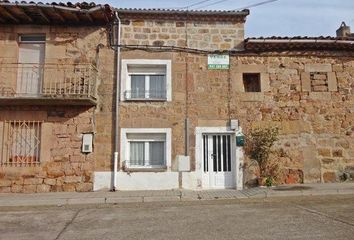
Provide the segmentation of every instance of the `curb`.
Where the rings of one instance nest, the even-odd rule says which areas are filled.
[[[10,196],[8,198],[0,196],[0,207],[19,207],[42,206],[53,206],[76,205],[84,204],[88,205],[101,204],[112,204],[135,203],[164,202],[184,202],[212,200],[214,201],[221,200],[262,199],[282,197],[297,197],[295,196],[303,197],[310,196],[343,195],[354,195],[354,189],[327,189],[325,190],[312,190],[277,192],[273,190],[268,190],[257,192],[253,195],[248,195],[244,193],[240,192],[239,193],[235,192],[235,195],[229,196],[223,196],[209,195],[211,194],[201,192],[184,196],[182,195],[184,194],[168,196],[153,196],[149,195],[141,196],[103,196],[97,197],[93,196],[73,197],[66,197],[56,198],[52,196],[49,198],[44,199],[42,194],[39,199],[34,196],[27,197],[20,196],[21,200]]]

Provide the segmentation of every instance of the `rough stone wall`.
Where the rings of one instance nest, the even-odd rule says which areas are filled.
[[[22,192],[26,193],[35,192],[64,191],[91,191],[93,187],[93,170],[110,170],[111,166],[110,160],[112,153],[112,109],[114,89],[114,52],[108,46],[108,38],[106,29],[98,27],[71,27],[37,26],[2,26],[0,33],[0,49],[1,53],[0,63],[17,63],[18,53],[18,34],[30,34],[37,33],[46,34],[45,58],[45,64],[61,64],[86,63],[93,64],[98,69],[97,98],[97,107],[63,106],[24,106],[20,107],[0,106],[0,130],[6,120],[21,120],[28,121],[35,120],[42,121],[42,137],[41,149],[45,149],[45,154],[40,157],[41,164],[36,167],[0,167],[0,192]],[[90,154],[81,154],[82,133],[94,132],[94,151]],[[9,78],[12,84],[16,84],[16,78]],[[6,71],[5,67],[0,71]]]
[[[245,57],[233,58],[232,65],[253,64],[265,66],[269,82],[269,91],[262,93],[241,93],[233,92],[233,100],[231,106],[231,117],[240,119],[246,130],[251,126],[268,125],[279,126],[281,133],[281,137],[277,147],[284,149],[289,156],[285,160],[285,166],[289,171],[284,181],[290,183],[298,181],[311,182],[337,182],[344,171],[351,172],[354,165],[353,145],[354,141],[353,126],[354,122],[353,107],[354,62],[351,58],[341,57],[298,57]],[[325,87],[334,88],[330,91],[320,92],[304,89],[307,79],[305,78],[306,72],[318,71],[322,73],[326,72],[335,78],[336,87],[329,84]],[[258,95],[257,99],[248,99],[248,95]]]
[[[132,20],[122,20],[122,44],[133,45],[173,46],[180,47],[185,47],[206,50],[219,50],[242,49],[244,37],[244,24],[240,22],[230,21],[221,22],[219,21],[187,21],[165,20],[134,19]]]
[[[231,56],[230,70],[207,70],[207,57],[203,55],[182,53],[156,53],[137,51],[123,52],[122,58],[151,59],[172,59],[172,102],[155,103],[147,102],[122,102],[121,107],[121,127],[153,128],[166,127],[172,128],[172,161],[175,166],[176,155],[184,155],[184,118],[188,117],[190,121],[190,144],[189,153],[192,160],[192,169],[195,169],[195,127],[228,126],[228,119],[238,119],[246,134],[251,127],[260,126],[278,126],[281,131],[280,139],[277,144],[277,148],[282,148],[287,154],[281,159],[286,170],[283,182],[291,183],[300,182],[329,182],[338,181],[343,170],[352,170],[354,166],[354,141],[353,125],[354,117],[353,113],[354,61],[346,57],[286,56]],[[337,90],[318,92],[305,91],[304,86],[306,78],[302,77],[307,69],[315,66],[317,72],[323,71],[335,76]],[[242,72],[261,72],[262,92],[258,93],[244,92],[242,88]]]

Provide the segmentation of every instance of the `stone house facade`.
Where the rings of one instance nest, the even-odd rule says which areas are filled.
[[[280,138],[276,146],[286,153],[281,159],[284,171],[283,183],[290,183],[339,181],[343,173],[353,171],[354,165],[354,108],[354,83],[353,38],[274,38],[244,39],[244,25],[249,11],[228,12],[222,11],[190,11],[127,9],[116,9],[116,19],[106,7],[100,25],[54,26],[46,24],[25,29],[41,29],[35,32],[46,33],[45,63],[51,62],[71,65],[89,63],[93,65],[98,74],[95,98],[66,98],[59,96],[42,99],[33,98],[19,99],[16,93],[9,98],[0,99],[0,133],[4,136],[23,122],[40,122],[40,162],[34,161],[35,166],[22,166],[8,166],[8,155],[3,155],[0,173],[0,188],[2,192],[85,191],[106,189],[123,190],[193,189],[234,188],[241,189],[255,177],[241,146],[236,143],[236,137],[247,133],[251,128],[259,126],[279,126]],[[16,63],[19,42],[18,37],[24,31],[18,23],[15,28],[5,26],[2,31],[1,45],[3,54],[1,66],[7,61]],[[92,152],[85,153],[85,141],[94,143]],[[107,21],[113,23],[110,29],[119,28],[112,34],[108,34]],[[65,73],[57,71],[50,76],[62,77]],[[91,18],[99,18],[101,10],[92,14]],[[79,80],[87,85],[80,75]],[[18,104],[10,105],[15,99]],[[112,49],[108,42],[113,42]]]
[[[230,187],[240,189],[254,179],[254,171],[248,167],[250,161],[243,156],[242,147],[236,147],[235,136],[258,126],[277,126],[280,130],[280,139],[276,146],[287,154],[281,157],[283,172],[282,183],[295,183],[332,182],[339,181],[343,173],[354,171],[353,139],[353,40],[349,38],[290,38],[244,39],[244,24],[249,11],[233,12],[188,12],[168,10],[151,10],[119,9],[118,13],[121,23],[121,56],[119,119],[120,135],[120,159],[116,176],[118,189],[169,189],[174,188],[201,189]],[[208,69],[208,58],[209,54],[228,55],[230,64],[226,70]],[[108,187],[111,177],[111,172],[96,172],[97,180],[95,188]],[[164,80],[158,87],[156,83],[162,74]],[[156,163],[158,153],[161,161]]]
[[[2,24],[0,28],[0,160],[0,192],[24,193],[58,191],[91,191],[93,187],[93,174],[95,169],[106,168],[107,161],[111,156],[112,141],[111,131],[113,94],[111,93],[114,83],[114,53],[109,44],[109,24],[114,17],[112,9],[108,6],[78,4],[74,5],[54,5],[26,3],[14,4],[3,2],[0,6],[0,12]],[[84,134],[88,139],[93,135],[95,145],[91,145],[92,149],[83,149],[82,142]]]

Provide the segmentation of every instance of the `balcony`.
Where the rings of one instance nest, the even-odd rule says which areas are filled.
[[[127,101],[166,101],[167,99],[166,95],[166,91],[152,90],[146,91],[132,90],[128,90],[124,92],[124,99]]]
[[[0,63],[0,105],[71,105],[92,106],[96,105],[96,90],[98,73],[96,68],[90,64],[38,64]]]

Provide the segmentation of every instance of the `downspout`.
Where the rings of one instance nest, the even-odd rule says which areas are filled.
[[[113,161],[114,159],[113,166],[113,186],[112,191],[116,191],[117,189],[117,175],[118,165],[119,147],[118,149],[119,141],[119,113],[120,91],[120,49],[121,27],[121,21],[118,15],[118,13],[116,10],[115,15],[117,22],[118,20],[118,24],[116,27],[116,31],[118,35],[117,42],[115,47],[116,53],[116,69],[117,67],[116,74],[116,90],[115,117],[115,122],[114,143],[114,152]]]

